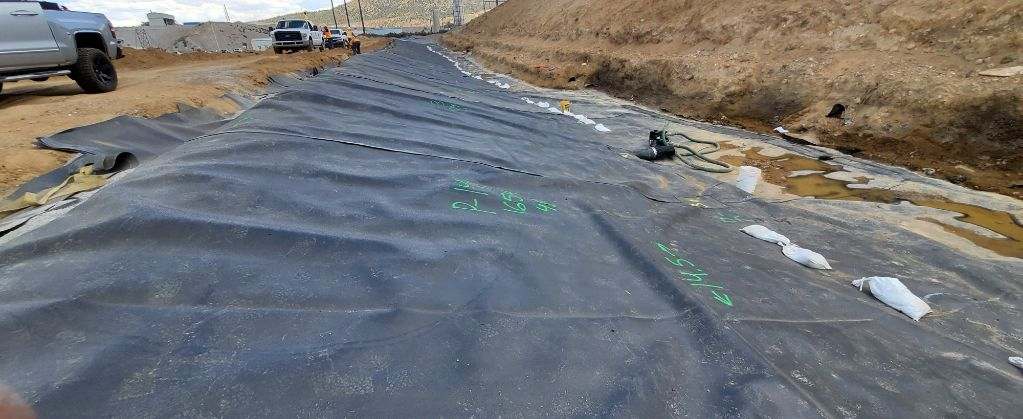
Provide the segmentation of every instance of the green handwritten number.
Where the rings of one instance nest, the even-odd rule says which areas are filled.
[[[502,202],[506,211],[518,214],[524,214],[526,211],[526,207],[523,202],[524,200],[519,194],[509,191],[505,191],[501,193]]]
[[[702,282],[704,277],[709,274],[698,268],[697,269],[698,272],[686,272],[679,270],[679,272],[682,276],[686,278],[687,281],[694,282]]]
[[[677,256],[670,248],[661,243],[658,242],[654,244],[656,244],[660,250],[672,256]]]
[[[673,265],[680,267],[696,267],[693,263],[685,259],[681,258],[673,251],[668,247],[663,244],[659,243],[655,243],[661,251],[662,251],[670,256],[665,256],[666,260]]]
[[[509,191],[505,191],[501,193],[502,199],[506,201],[515,202],[523,202],[523,198],[518,194],[514,192]]]
[[[557,212],[557,209],[555,205],[547,201],[533,200],[536,204],[536,209],[541,212],[544,213]]]
[[[749,220],[742,218],[739,214],[724,212],[718,212],[718,218],[720,222],[732,224],[742,222],[750,222],[753,220]]]
[[[477,190],[472,183],[464,180],[456,180],[452,189],[455,190],[477,194],[486,196],[488,193]]]
[[[505,207],[503,210],[514,213],[519,214],[523,214],[526,212],[526,208],[524,204],[520,202],[516,202],[502,201],[502,202]]]
[[[473,199],[471,204],[466,202],[454,202],[450,205],[453,209],[468,210],[466,211],[480,212],[492,214],[496,214],[496,212],[481,210],[479,204],[478,199]]]
[[[436,100],[432,100],[429,102],[433,105],[453,111],[460,111],[465,108],[455,103],[450,103],[442,101]]]
[[[679,273],[690,285],[704,287],[709,289],[715,300],[729,307],[733,307],[733,302],[728,294],[723,292],[724,288],[723,286],[705,282],[705,279],[709,274],[689,261],[679,257],[673,249],[666,245],[658,242],[653,242],[662,252],[666,254],[665,259],[675,266],[682,267],[687,264],[689,268],[695,268],[695,272],[690,272],[679,269]]]

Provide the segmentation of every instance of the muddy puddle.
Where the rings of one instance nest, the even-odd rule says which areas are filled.
[[[955,202],[942,197],[918,193],[876,189],[850,188],[849,185],[866,184],[870,179],[861,176],[854,181],[832,179],[824,176],[830,173],[842,171],[842,166],[811,158],[790,154],[772,157],[760,154],[762,148],[754,147],[743,151],[744,156],[726,156],[721,159],[735,165],[743,164],[759,167],[763,172],[766,181],[784,188],[786,192],[803,197],[885,203],[891,204],[906,201],[919,206],[944,210],[961,214],[955,217],[958,221],[975,225],[1002,236],[993,237],[931,218],[919,219],[936,224],[949,233],[968,240],[976,245],[1003,256],[1023,258],[1023,226],[1017,223],[1010,214],[973,205]],[[794,171],[797,176],[790,176]]]

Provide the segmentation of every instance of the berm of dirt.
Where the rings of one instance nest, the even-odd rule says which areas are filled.
[[[448,47],[471,53],[487,65],[547,88],[595,88],[685,117],[734,125],[765,132],[782,125],[793,135],[855,155],[900,165],[974,188],[1023,198],[1023,76],[995,77],[979,74],[989,70],[1023,65],[1023,0],[867,0],[858,2],[693,0],[510,0],[443,38]],[[840,115],[828,117],[837,104],[845,109]],[[646,135],[636,132],[638,142]]]

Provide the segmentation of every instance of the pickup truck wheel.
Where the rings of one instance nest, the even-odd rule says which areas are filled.
[[[282,54],[283,50],[280,48],[274,48],[274,53],[277,54]]]
[[[116,71],[110,59],[106,54],[99,50],[94,48],[78,48],[78,61],[72,68],[72,77],[86,93],[103,93],[112,91],[116,89],[118,82]]]

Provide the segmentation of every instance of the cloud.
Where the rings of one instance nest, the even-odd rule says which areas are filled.
[[[289,13],[299,12],[305,10],[314,10],[329,9],[330,0],[228,0],[210,1],[188,0],[137,0],[133,1],[119,0],[69,0],[60,2],[71,10],[103,13],[117,26],[135,26],[146,20],[145,15],[150,12],[160,12],[174,15],[178,22],[195,21],[224,21],[224,5],[227,6],[232,21],[251,21]],[[342,1],[336,0],[336,5],[340,5]]]

